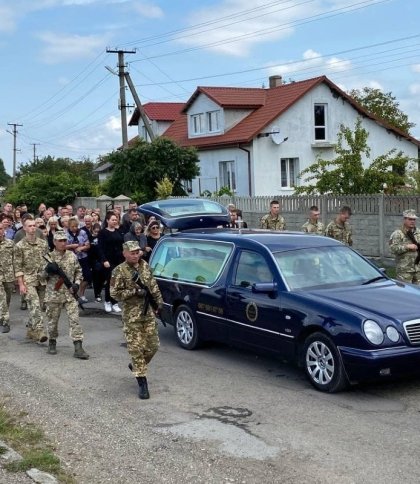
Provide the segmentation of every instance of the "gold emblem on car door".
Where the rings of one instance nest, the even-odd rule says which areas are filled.
[[[251,302],[247,304],[246,309],[246,316],[249,321],[254,322],[257,320],[258,316],[258,309],[257,305],[253,302]]]

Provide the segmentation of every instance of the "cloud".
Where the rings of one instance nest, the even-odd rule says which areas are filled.
[[[48,64],[56,64],[77,59],[89,58],[97,54],[100,49],[103,49],[108,42],[108,36],[91,35],[87,36],[64,34],[58,34],[51,32],[38,33],[38,37],[45,45],[41,53],[41,57],[44,62]]]
[[[138,12],[141,16],[148,18],[161,18],[165,15],[163,11],[159,6],[149,2],[143,1],[138,1],[140,2],[136,2],[133,6],[134,10]]]
[[[251,3],[243,2],[243,0],[223,0],[215,4],[201,8],[192,13],[188,19],[188,25],[192,26],[199,24],[207,23],[206,26],[198,27],[187,34],[174,35],[174,40],[191,47],[205,47],[210,50],[220,53],[237,56],[247,56],[255,44],[278,41],[294,33],[295,27],[300,20],[328,12],[337,8],[342,8],[355,3],[351,0],[318,0],[312,3],[304,2],[285,3],[268,4],[267,0],[255,0]],[[224,21],[216,21],[222,17]]]
[[[409,86],[409,90],[410,94],[415,95],[419,95],[420,93],[420,83],[414,83],[416,84],[412,84]]]
[[[420,64],[415,64],[411,66],[413,72],[420,73]]]
[[[268,67],[268,74],[271,75],[279,74],[283,76],[289,76],[293,78],[293,76],[308,78],[320,75],[326,75],[351,70],[351,62],[348,60],[339,58],[335,56],[331,57],[325,57],[312,49],[308,49],[303,53],[301,61],[287,61],[283,63],[271,63]]]
[[[15,29],[16,23],[16,14],[14,10],[5,5],[0,5],[0,32],[8,33],[13,31]]]

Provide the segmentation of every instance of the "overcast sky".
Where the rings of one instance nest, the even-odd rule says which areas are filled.
[[[417,125],[411,133],[420,139],[420,8],[418,0],[257,0],[248,3],[242,0],[149,0],[0,0],[1,99],[0,108],[0,155],[8,172],[12,174],[13,136],[6,131],[14,129],[7,123],[19,123],[17,164],[32,160],[34,145],[38,156],[66,156],[76,160],[88,157],[92,159],[116,149],[121,143],[118,78],[104,68],[117,66],[117,54],[106,53],[106,48],[136,49],[136,53],[125,55],[129,71],[143,103],[150,101],[186,101],[198,85],[257,87],[266,86],[269,74],[281,74],[287,82],[325,75],[345,90],[367,86],[379,88],[396,96],[402,108]],[[136,136],[136,129],[129,128],[129,137]],[[126,100],[134,104],[129,91]]]

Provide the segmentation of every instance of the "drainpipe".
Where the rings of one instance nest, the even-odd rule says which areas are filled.
[[[251,151],[238,145],[238,148],[246,152],[247,154],[248,174],[248,183],[249,195],[251,198],[252,194],[252,190],[251,171]]]

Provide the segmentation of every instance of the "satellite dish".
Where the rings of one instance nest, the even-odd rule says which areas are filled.
[[[270,136],[273,143],[277,145],[281,144],[283,140],[281,135],[280,128],[277,126],[273,126],[271,130]]]

